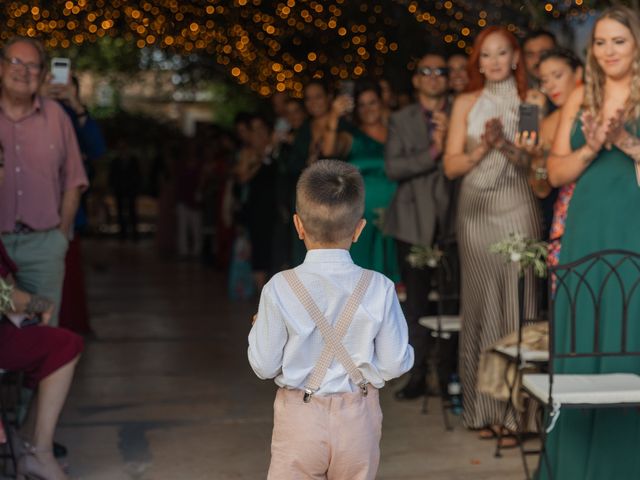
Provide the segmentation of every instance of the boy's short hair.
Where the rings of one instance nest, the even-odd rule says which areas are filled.
[[[315,241],[327,244],[334,244],[352,236],[364,213],[364,184],[362,176],[356,167],[345,162],[336,160],[319,160],[304,170],[298,181],[296,191],[296,212],[303,222],[304,228],[309,237]]]

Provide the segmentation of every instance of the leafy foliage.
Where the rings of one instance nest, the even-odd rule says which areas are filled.
[[[541,278],[546,277],[547,268],[546,259],[549,245],[545,242],[525,237],[519,234],[511,233],[507,239],[496,243],[490,246],[490,252],[502,255],[507,262],[517,263],[520,275],[523,275],[525,270],[532,266],[535,275]]]
[[[409,255],[407,256],[407,260],[412,267],[417,268],[436,268],[440,263],[445,253],[436,245],[431,247],[425,246],[414,246],[411,247]]]

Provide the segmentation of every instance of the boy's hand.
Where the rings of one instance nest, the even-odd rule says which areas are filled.
[[[255,323],[257,318],[257,314],[254,314],[252,318],[251,325],[253,326]]]

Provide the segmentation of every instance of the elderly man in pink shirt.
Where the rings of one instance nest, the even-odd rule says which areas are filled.
[[[23,289],[53,299],[59,307],[64,271],[64,261],[70,234],[82,191],[88,186],[80,151],[71,121],[56,101],[41,97],[37,94],[45,77],[45,53],[42,45],[33,39],[15,38],[5,45],[0,65],[0,142],[4,150],[5,164],[5,182],[0,188],[0,230],[6,249],[19,268],[16,280]],[[57,325],[57,313],[51,321]]]

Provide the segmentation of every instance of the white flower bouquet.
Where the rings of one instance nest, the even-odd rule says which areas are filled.
[[[431,247],[423,246],[412,246],[409,254],[406,258],[410,265],[415,268],[437,268],[441,261],[445,253],[436,245]]]
[[[519,234],[511,233],[507,239],[493,244],[489,248],[490,252],[502,255],[509,262],[518,264],[520,276],[527,268],[532,267],[535,275],[541,278],[546,277],[547,269],[546,259],[548,251],[548,246],[546,242],[540,241],[535,239],[527,238]]]

